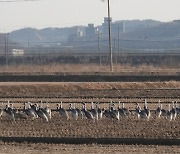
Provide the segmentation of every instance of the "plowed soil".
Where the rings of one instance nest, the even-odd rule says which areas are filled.
[[[154,113],[152,110],[152,116],[149,121],[142,119],[140,120],[133,114],[126,118],[120,118],[120,121],[109,119],[105,117],[97,122],[93,122],[92,120],[82,119],[75,120],[71,118],[70,120],[65,120],[54,110],[52,119],[50,122],[46,122],[41,119],[35,119],[33,120],[23,115],[14,122],[13,122],[4,114],[0,120],[0,137],[44,137],[89,138],[136,138],[159,139],[180,139],[180,117],[178,116],[176,120],[170,121],[164,118],[160,119],[156,118]],[[59,98],[55,101],[66,100],[68,104],[76,99],[76,101],[82,102],[81,98],[87,99],[90,102],[98,98],[101,102],[105,101],[121,99],[117,96],[144,97],[144,96],[153,97],[155,96],[160,97],[175,97],[179,102],[180,90],[180,82],[154,82],[122,83],[0,83],[0,95],[1,99],[5,104],[7,100],[14,102],[16,107],[21,108],[23,107],[24,97],[26,97],[26,102],[30,97],[35,102],[46,97],[51,97],[54,99]],[[121,146],[115,145],[111,146],[91,145],[53,145],[52,146],[41,144],[16,144],[18,143],[6,144],[2,143],[0,146],[4,153],[9,153],[9,149],[15,149],[16,153],[20,152],[21,153],[39,153],[36,151],[42,150],[44,154],[50,151],[53,153],[59,153],[59,149],[63,153],[69,153],[73,149],[75,149],[74,153],[79,153],[79,151],[86,153],[90,152],[93,153],[102,153],[112,152],[122,153],[126,152],[145,153],[154,153],[152,152],[161,153],[178,153],[180,146],[162,147],[150,146]],[[50,103],[50,108],[55,108],[55,105],[51,99],[52,98],[45,99]],[[154,110],[158,105],[149,103],[150,109]],[[131,102],[125,106],[132,109],[133,109],[135,105]],[[159,99],[152,100],[157,103]],[[166,104],[172,100],[167,100]],[[106,102],[103,107],[107,107]],[[19,147],[19,149],[15,148]]]
[[[105,117],[97,123],[93,123],[93,121],[84,119],[79,119],[76,121],[72,119],[68,121],[62,118],[57,112],[53,112],[53,116],[51,121],[47,123],[39,119],[32,120],[25,117],[23,113],[19,113],[23,115],[23,116],[14,122],[8,119],[6,115],[3,115],[0,120],[0,136],[15,137],[59,137],[102,137],[125,138],[180,138],[180,125],[179,127],[180,118],[178,117],[175,121],[171,121],[171,122],[166,119],[156,119],[153,111],[152,116],[149,121],[143,120],[137,120],[136,116],[132,114],[127,118],[121,118],[119,121],[106,118]],[[180,89],[179,91],[180,83],[178,82],[154,82],[142,82],[138,83],[0,83],[0,96],[3,96],[7,101],[6,97],[9,97],[13,100],[11,97],[19,96],[18,101],[14,101],[14,105],[18,108],[22,108],[24,103],[23,96],[32,97],[36,97],[32,100],[39,101],[38,97],[46,97],[48,96],[57,97],[61,96],[62,98],[70,96],[64,106],[66,108],[68,108],[69,103],[74,102],[73,97],[80,97],[76,99],[77,103],[79,99],[78,108],[81,108],[82,106],[80,102],[82,102],[81,97],[83,98],[88,96],[92,99],[84,99],[90,102],[94,100],[93,97],[98,97],[101,102],[104,101],[103,97],[107,96],[107,99],[113,97],[117,100],[118,96],[164,96],[173,96],[177,97],[180,96]],[[154,99],[155,103],[149,103],[149,107],[152,111],[156,109],[158,100]],[[57,105],[50,99],[48,99],[50,106],[50,108],[55,109]],[[126,100],[130,104],[125,104],[126,107],[133,110],[135,106],[133,103],[130,103]],[[109,104],[105,103],[101,107],[107,108]],[[163,107],[167,110],[167,101]],[[2,99],[5,104],[7,102]],[[139,100],[143,103],[144,100]],[[55,100],[60,101],[61,99]],[[87,107],[89,107],[90,103]]]
[[[55,144],[38,144],[24,143],[18,144],[20,143],[0,143],[1,154],[15,154],[19,153],[28,154],[37,154],[41,153],[46,154],[52,153],[50,154],[67,154],[71,153],[76,154],[83,154],[87,153],[90,154],[101,153],[108,154],[106,153],[122,154],[126,153],[143,154],[147,153],[150,154],[158,153],[159,154],[165,153],[170,154],[176,154],[180,153],[180,147],[178,146],[166,146],[150,145],[146,146],[140,145],[102,145],[92,144],[88,145],[82,144],[84,145]]]
[[[0,126],[0,136],[3,137],[58,137],[62,138],[62,137],[66,138],[70,137],[71,138],[139,138],[173,139],[180,139],[180,128],[179,124],[180,120],[180,116],[174,121],[170,121],[167,119],[158,119],[153,117],[148,121],[144,119],[138,120],[136,116],[131,115],[130,117],[126,118],[121,118],[119,121],[110,119],[104,117],[95,124],[92,120],[84,119],[78,119],[77,121],[73,119],[68,120],[61,118],[59,114],[55,112],[50,122],[46,122],[41,119],[35,119],[35,120],[20,118],[15,121],[17,122],[12,122],[8,117],[2,117],[0,121],[1,125]]]
[[[58,82],[50,82],[52,83],[45,82],[41,83],[35,82],[31,83],[23,82],[8,82],[0,83],[0,97],[22,97],[20,98],[27,97],[71,97],[69,98],[78,97],[110,97],[108,98],[115,97],[153,97],[157,96],[162,97],[179,97],[180,95],[180,82],[170,81],[172,82],[109,82],[95,82],[97,83],[91,82],[72,82],[68,83]]]

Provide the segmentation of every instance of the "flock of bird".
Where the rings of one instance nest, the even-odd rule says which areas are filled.
[[[109,105],[109,109],[101,108],[99,103],[96,103],[92,102],[91,104],[91,108],[87,110],[86,103],[82,103],[82,108],[80,109],[76,107],[76,103],[70,103],[68,109],[64,108],[63,107],[62,102],[58,103],[56,109],[50,109],[48,105],[48,103],[44,108],[41,101],[40,105],[37,103],[32,103],[30,102],[24,103],[24,108],[22,109],[17,109],[13,107],[13,104],[8,102],[4,109],[2,106],[0,109],[0,118],[5,112],[5,115],[9,117],[12,121],[16,121],[16,119],[29,117],[33,119],[40,118],[41,118],[45,121],[50,121],[52,117],[52,112],[58,112],[61,117],[66,119],[67,120],[72,119],[76,120],[81,119],[90,119],[96,122],[104,117],[106,117],[112,119],[120,120],[121,118],[125,118],[130,116],[131,115],[137,116],[137,119],[144,119],[149,120],[151,117],[151,112],[153,112],[154,111],[157,118],[164,118],[170,120],[168,121],[176,120],[177,115],[180,114],[180,107],[179,107],[177,102],[175,103],[173,102],[169,104],[169,109],[163,109],[162,106],[161,102],[159,100],[158,106],[156,110],[151,110],[149,109],[147,101],[145,99],[143,110],[141,107],[138,102],[133,110],[128,110],[130,109],[124,107],[124,103],[119,102],[117,108],[116,105],[117,103],[110,102]]]

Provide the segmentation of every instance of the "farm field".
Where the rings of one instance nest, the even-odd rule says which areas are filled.
[[[169,65],[165,65],[157,66],[149,64],[142,64],[134,66],[130,64],[114,64],[113,67],[113,72],[111,72],[108,64],[102,64],[101,66],[97,64],[85,64],[87,63],[81,64],[58,64],[54,63],[50,64],[33,64],[35,65],[29,64],[14,64],[14,63],[7,66],[0,66],[0,70],[1,74],[29,74],[57,74],[62,74],[60,73],[66,74],[70,73],[71,74],[98,74],[96,73],[103,74],[112,74],[131,75],[141,75],[145,74],[166,75],[179,75],[180,70],[178,64],[173,66]]]
[[[115,153],[122,154],[126,153],[143,154],[147,153],[150,154],[158,153],[159,154],[163,153],[174,154],[178,154],[180,150],[180,146],[168,146],[150,145],[146,145],[148,146],[142,145],[104,145],[90,144],[86,145],[86,144],[81,145],[65,144],[44,144],[40,143],[36,144],[30,143],[0,143],[1,154],[15,154],[19,153],[28,154],[37,154],[41,152],[41,153],[46,154],[52,153],[53,154],[59,154],[59,153],[63,154],[67,154],[71,153],[75,154],[86,153],[94,154],[95,153]]]
[[[110,98],[115,97],[113,98],[130,97],[179,97],[180,95],[180,82],[176,81],[170,81],[168,82],[0,82],[0,97],[3,98],[13,98],[20,97],[18,98],[30,97],[28,98],[33,97],[38,98],[36,97],[47,98],[45,97],[54,98],[97,98]]]
[[[52,119],[48,122],[44,121],[39,118],[34,120],[23,117],[17,118],[15,122],[11,120],[6,116],[1,117],[0,124],[1,122],[0,129],[0,136],[3,137],[51,137],[58,138],[56,137],[63,138],[135,138],[158,139],[180,139],[180,126],[179,128],[180,117],[177,117],[175,121],[170,121],[167,119],[158,119],[152,116],[149,121],[142,119],[137,119],[137,117],[132,115],[126,118],[122,117],[119,121],[115,119],[111,119],[104,117],[96,123],[89,119],[80,119],[76,120],[72,118],[68,120],[63,118],[56,112],[52,114]]]
[[[0,137],[4,138],[13,137],[28,137],[73,138],[100,138],[149,139],[180,139],[180,128],[179,124],[180,120],[179,114],[176,119],[171,121],[163,117],[159,119],[156,116],[154,111],[158,106],[159,98],[161,101],[164,109],[168,109],[168,104],[174,101],[180,102],[180,82],[171,81],[169,82],[110,82],[112,83],[104,82],[81,82],[77,83],[71,82],[72,83],[54,82],[50,83],[46,82],[39,83],[35,82],[34,83],[18,82],[8,82],[0,83],[0,101],[3,102],[0,107],[4,107],[7,103],[8,100],[13,103],[15,108],[23,109],[24,103],[30,101],[33,103],[38,103],[42,100],[44,106],[48,104],[51,109],[54,109],[52,113],[52,119],[48,122],[47,122],[40,118],[34,119],[27,117],[24,113],[14,121],[10,120],[4,113],[0,120]],[[60,153],[69,153],[73,149],[75,153],[79,153],[80,150],[83,153],[91,151],[91,153],[105,153],[109,152],[118,153],[168,153],[178,153],[180,148],[179,145],[166,146],[160,145],[109,145],[94,144],[80,145],[35,143],[7,143],[1,142],[0,146],[4,153],[8,153],[10,148],[17,152],[26,153],[38,153],[39,150],[44,152],[42,153]],[[67,109],[69,108],[69,104],[76,102],[78,108],[82,109],[82,102],[87,102],[87,108],[89,109],[92,101],[100,103],[100,107],[108,109],[108,103],[113,100],[117,109],[119,100],[124,103],[126,108],[127,108],[133,111],[137,102],[143,107],[144,99],[147,98],[148,107],[152,110],[150,120],[142,119],[138,119],[136,115],[132,113],[126,118],[122,117],[118,120],[104,117],[96,122],[89,119],[81,119],[75,120],[71,117],[67,120],[61,117],[59,113],[55,111],[57,103],[63,100],[63,107]]]

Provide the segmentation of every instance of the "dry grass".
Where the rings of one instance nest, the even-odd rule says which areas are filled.
[[[103,65],[99,66],[98,64],[57,64],[37,65],[25,65],[19,64],[21,65],[11,65],[4,67],[6,66],[0,66],[0,72],[3,73],[58,73],[56,72],[65,73],[69,72],[78,73],[92,73],[103,72],[111,72],[110,69],[109,65]],[[143,65],[134,66],[127,64],[122,64],[124,65],[118,64],[114,64],[113,68],[115,73],[128,74],[140,74],[144,73],[149,74],[153,73],[154,74],[176,74],[180,72],[180,70],[179,68],[175,68],[169,67],[157,66],[142,64]]]

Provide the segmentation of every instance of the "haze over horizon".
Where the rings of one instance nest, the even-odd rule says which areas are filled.
[[[103,22],[103,18],[107,16],[107,2],[102,2],[102,0],[40,0],[29,1],[21,0],[1,0],[0,3],[0,32],[8,32],[22,28],[29,27],[40,29],[48,27],[69,27],[79,25],[86,25],[89,23],[94,23],[95,25],[99,25]],[[137,19],[142,20],[149,19],[167,22],[175,20],[180,19],[180,10],[179,12],[180,0],[111,0],[111,16],[113,19],[113,21],[124,20],[130,20]]]

